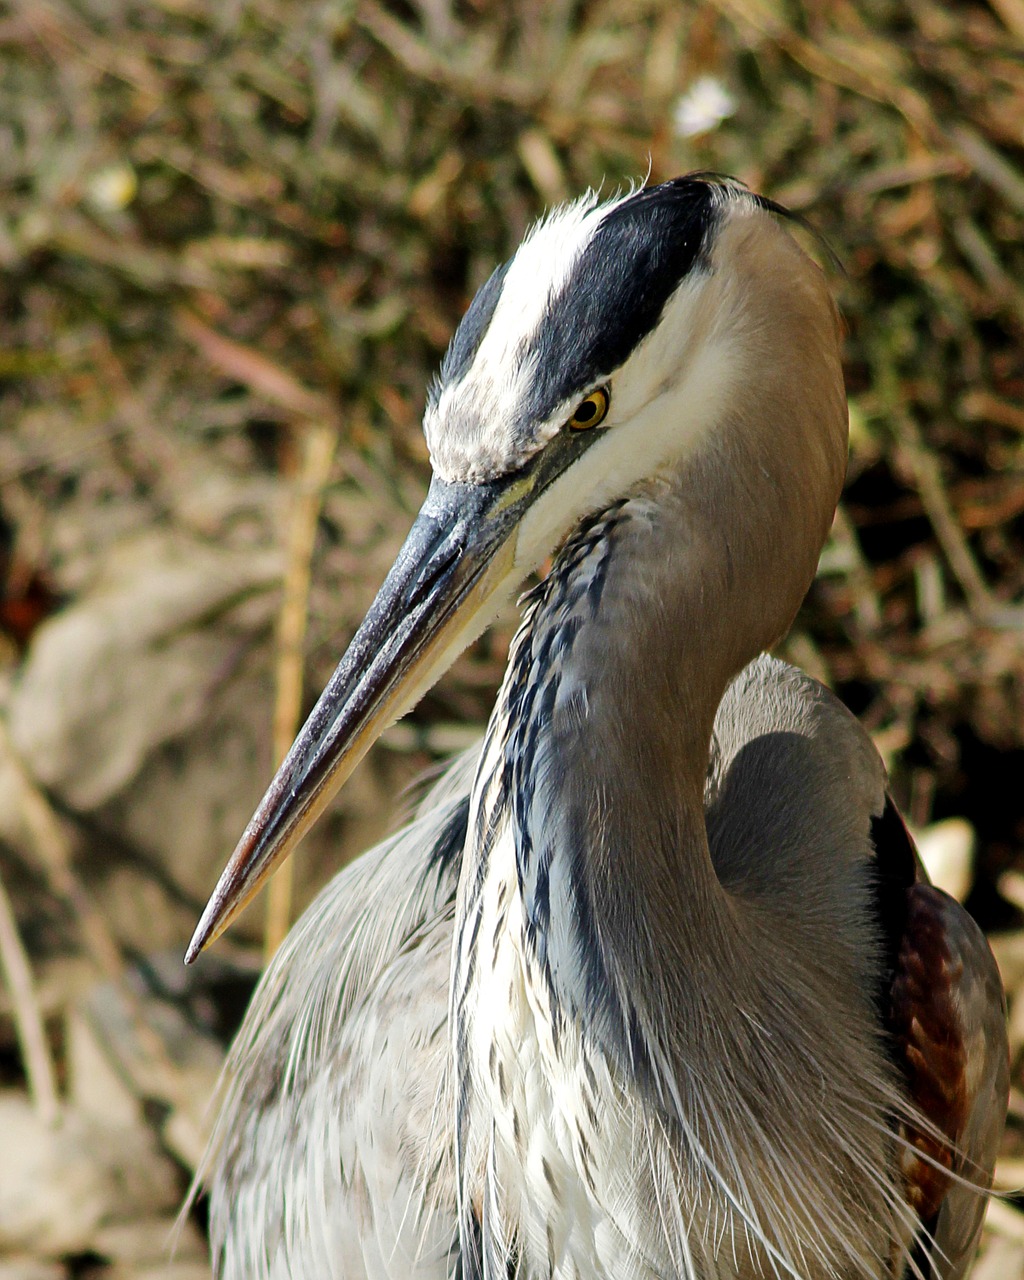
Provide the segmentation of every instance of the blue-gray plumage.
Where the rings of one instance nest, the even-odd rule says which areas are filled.
[[[592,197],[553,213],[488,281],[464,318],[429,397],[424,424],[435,473],[424,508],[382,590],[230,861],[190,948],[190,957],[218,933],[306,828],[384,725],[408,709],[548,554],[552,569],[530,593],[484,742],[453,765],[405,829],[340,874],[303,916],[263,980],[232,1052],[206,1169],[215,1265],[223,1280],[346,1277],[748,1280],[771,1274],[802,1280],[958,1280],[970,1265],[1007,1105],[1007,1050],[999,976],[983,938],[963,909],[927,884],[868,735],[820,684],[762,653],[786,631],[812,578],[843,479],[847,428],[835,312],[822,275],[779,222],[780,209],[728,182],[695,175],[600,204]]]

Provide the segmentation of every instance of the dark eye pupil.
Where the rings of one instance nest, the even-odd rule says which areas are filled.
[[[580,422],[587,422],[597,414],[597,404],[592,400],[586,400],[580,404],[575,413],[575,419]]]

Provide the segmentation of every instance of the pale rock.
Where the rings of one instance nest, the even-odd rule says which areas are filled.
[[[211,1269],[208,1264],[191,1261],[187,1262],[175,1262],[137,1267],[131,1266],[117,1266],[106,1269],[96,1276],[96,1280],[124,1280],[211,1280]]]
[[[977,1262],[970,1274],[972,1280],[1024,1280],[1024,1245],[1020,1241],[991,1236],[982,1245]]]
[[[109,1054],[99,1040],[95,1027],[79,1007],[71,1007],[65,1022],[66,1063],[69,1101],[81,1113],[114,1128],[140,1125],[144,1122],[141,1104],[121,1074],[113,1066]]]
[[[27,1255],[25,1256],[9,1256],[0,1260],[0,1280],[66,1280],[67,1273],[64,1267],[56,1263],[51,1263]]]
[[[153,749],[183,734],[203,716],[212,689],[223,680],[243,633],[252,634],[258,616],[264,624],[271,617],[282,564],[277,554],[241,554],[165,535],[137,538],[114,549],[100,579],[72,605],[50,617],[37,631],[7,706],[11,740],[33,777],[77,810],[92,811],[130,784]],[[234,631],[227,621],[238,612],[243,618]],[[256,598],[261,603],[255,617],[248,608]]]
[[[933,883],[962,903],[972,887],[974,876],[974,856],[976,839],[974,829],[965,818],[953,817],[932,824],[920,830],[915,830],[914,835],[921,858]]]
[[[179,1223],[175,1217],[165,1216],[140,1219],[129,1223],[117,1223],[100,1228],[94,1237],[93,1248],[96,1253],[116,1264],[168,1266],[199,1263],[204,1265],[207,1252],[206,1243],[196,1225],[187,1219]]]
[[[22,1092],[0,1092],[0,1133],[3,1139],[3,1157],[0,1161],[0,1251],[29,1251],[45,1258],[91,1250],[97,1230],[105,1224],[175,1209],[180,1195],[177,1171],[159,1150],[151,1133],[142,1127],[111,1126],[68,1108],[62,1113],[61,1122],[51,1128],[42,1122]]]

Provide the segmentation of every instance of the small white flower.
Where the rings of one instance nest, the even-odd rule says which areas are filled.
[[[734,114],[737,108],[736,100],[719,79],[710,75],[704,75],[695,80],[688,90],[677,99],[674,111],[674,125],[677,135],[686,138],[708,132],[716,128],[721,122]]]
[[[92,174],[87,183],[87,197],[94,208],[103,212],[115,212],[125,209],[134,199],[137,192],[138,184],[134,169],[126,162],[117,162],[104,167]]]

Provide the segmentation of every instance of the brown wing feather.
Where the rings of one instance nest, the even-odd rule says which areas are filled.
[[[913,1101],[937,1132],[927,1133],[905,1126],[901,1134],[909,1144],[901,1157],[907,1197],[935,1242],[916,1259],[923,1275],[939,1280],[959,1280],[971,1265],[1008,1105],[1009,1071],[1004,997],[998,971],[984,936],[969,914],[951,897],[926,882],[921,869],[916,882],[902,889],[903,900],[893,918],[900,918],[901,931],[893,941],[893,968],[886,1022]],[[903,827],[903,839],[913,845]],[[905,864],[902,850],[896,856]]]

